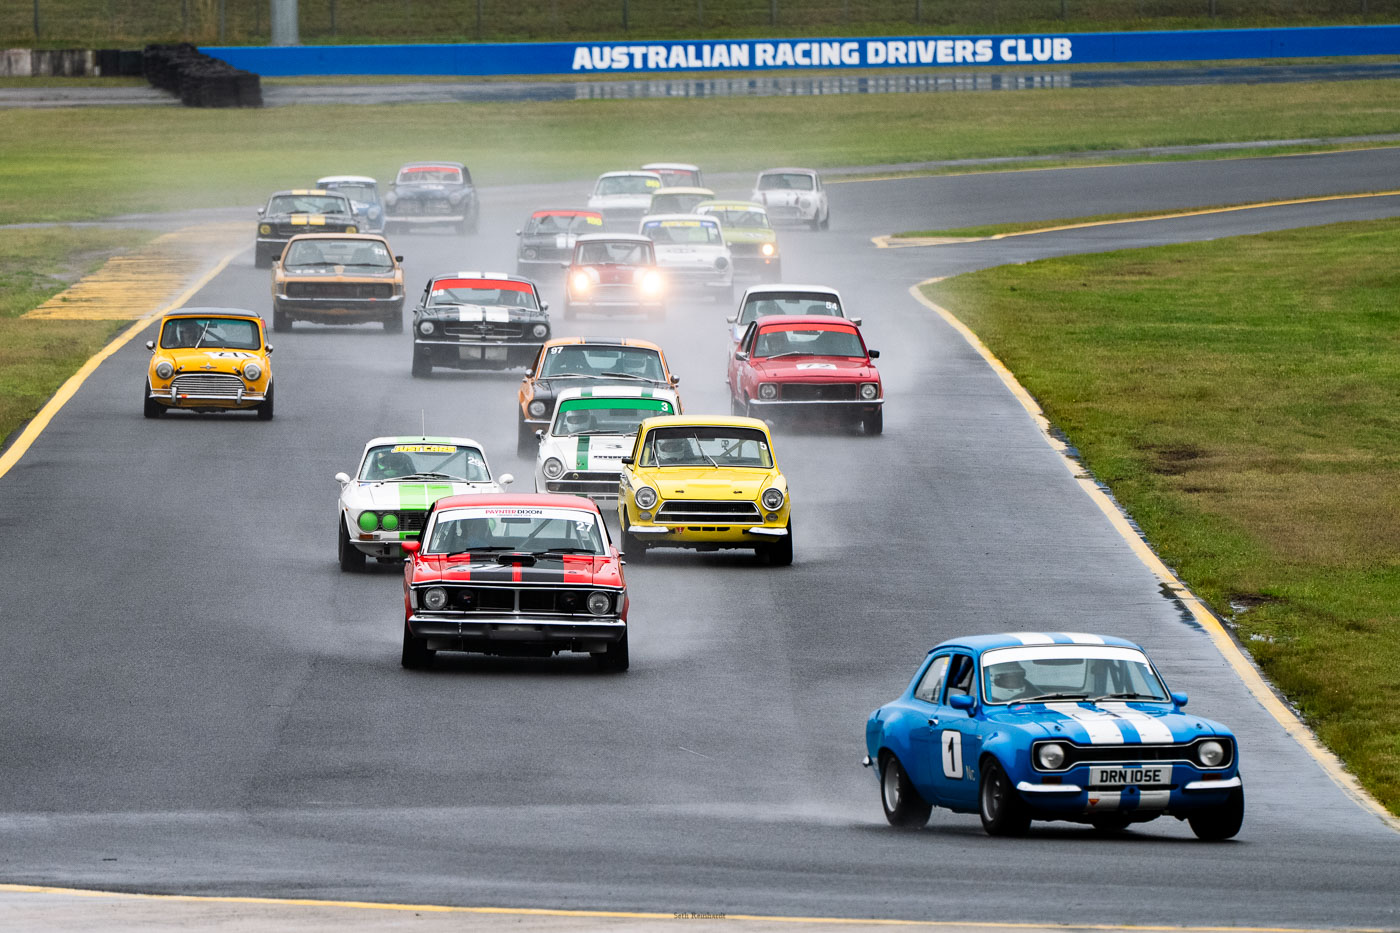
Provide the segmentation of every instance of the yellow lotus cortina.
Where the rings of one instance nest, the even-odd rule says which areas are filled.
[[[619,518],[625,554],[634,561],[642,561],[650,547],[673,547],[713,550],[724,548],[752,548],[772,565],[783,566],[792,563],[793,543],[787,483],[774,458],[770,433],[764,421],[741,417],[699,416],[661,416],[642,420],[631,455],[623,458],[618,497]]]
[[[216,308],[185,308],[162,317],[158,339],[146,343],[152,352],[144,397],[144,416],[155,419],[172,407],[197,411],[255,410],[261,420],[273,418],[274,393],[269,356],[273,348],[267,344],[264,323],[258,315],[243,310]]]

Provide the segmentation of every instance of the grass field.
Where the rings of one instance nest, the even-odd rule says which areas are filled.
[[[52,228],[0,230],[0,445],[41,407],[64,381],[126,324],[107,321],[25,321],[19,317],[59,292],[80,277],[96,270],[111,256],[149,242],[155,234],[139,229]]]
[[[1222,616],[1321,737],[1393,812],[1400,812],[1400,637],[1400,406],[1400,315],[1397,310],[1400,275],[1383,257],[1400,250],[1400,219],[1252,236],[1214,242],[1044,261],[961,276],[926,288],[930,297],[956,314],[1006,363],[1130,513],[1161,556]]]
[[[266,110],[207,111],[179,108],[0,110],[0,223],[98,218],[135,211],[259,204],[275,188],[308,183],[320,174],[354,172],[389,178],[401,162],[422,158],[453,158],[468,162],[480,184],[576,178],[585,184],[601,171],[667,158],[698,162],[709,171],[752,171],[774,164],[855,165],[1266,139],[1400,132],[1400,82],[1377,81],[1228,87],[1176,87],[798,98],[748,98],[541,103],[286,107]]]

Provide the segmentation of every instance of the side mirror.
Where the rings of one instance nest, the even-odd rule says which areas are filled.
[[[561,261],[559,264],[561,269],[567,270],[571,267],[571,263],[567,261]]]
[[[858,327],[862,326],[863,318],[859,317],[855,317],[849,319],[854,325]]]
[[[634,458],[629,455],[629,456],[620,457],[620,461],[623,465],[630,466],[634,464]]]
[[[538,429],[534,432],[534,436],[538,439],[542,439],[544,435],[544,429]]]
[[[147,349],[153,352],[155,348],[155,344],[154,340],[148,340],[145,344]]]
[[[675,386],[680,384],[680,377],[677,375],[671,375],[669,379],[671,385]]]
[[[735,351],[734,357],[736,360],[743,361],[748,360],[750,355],[747,351],[741,350]]]
[[[415,540],[405,540],[400,543],[401,548],[406,555],[413,555],[419,553],[421,546],[421,541]]]
[[[550,306],[547,301],[541,301],[541,310],[548,311]]]
[[[498,484],[502,486],[507,486],[513,483],[515,478],[514,478],[513,474],[507,473],[503,473],[498,478]]]
[[[1186,707],[1188,700],[1188,695],[1184,693],[1172,693],[1171,696],[1172,701],[1179,707]]]
[[[396,262],[401,263],[404,261],[404,257],[401,255],[396,255],[394,258]]]
[[[263,216],[265,213],[265,207],[260,207],[256,210],[259,217]]]
[[[522,235],[522,231],[518,229],[518,230],[514,231],[516,236],[520,236]]]
[[[952,695],[948,699],[948,704],[951,708],[971,712],[975,705],[973,698],[967,694]]]
[[[880,351],[872,349],[868,351],[868,355],[870,359],[878,359],[880,356]]]
[[[737,315],[736,315],[726,317],[726,322],[732,324],[737,321]]]
[[[334,477],[335,481],[339,483],[342,486],[348,485],[351,481],[349,476],[343,472],[338,472]]]
[[[269,343],[266,347],[266,351],[269,355],[275,350],[274,346]]]

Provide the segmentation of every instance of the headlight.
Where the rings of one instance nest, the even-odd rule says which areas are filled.
[[[421,598],[421,604],[427,609],[431,611],[438,611],[444,608],[447,602],[447,594],[446,590],[440,587],[432,587],[424,591]]]
[[[261,377],[262,373],[262,367],[255,361],[248,361],[243,368],[243,372],[244,376],[247,381],[255,381]]]
[[[635,503],[639,508],[649,510],[656,504],[658,497],[655,490],[646,486],[641,486],[635,490],[633,498]]]
[[[653,270],[648,270],[642,274],[640,281],[640,285],[644,294],[651,295],[656,295],[661,292],[663,285],[663,280],[659,273]]]
[[[530,402],[527,409],[530,416],[536,418],[541,418],[545,416],[548,410],[547,404],[541,400],[535,400]]]
[[[387,193],[385,199],[385,205],[391,206],[397,202],[398,198],[397,194],[391,191],[392,192]]]
[[[379,522],[378,515],[371,511],[365,511],[360,514],[358,518],[357,523],[360,529],[365,532],[374,532],[379,526]]]
[[[368,210],[367,215],[372,219],[376,218],[380,216],[381,212],[380,207],[374,206]]]
[[[418,328],[419,332],[425,336],[430,336],[434,333],[435,325],[433,321],[425,320],[419,323]]]
[[[542,339],[548,336],[549,330],[548,326],[546,324],[540,323],[534,325],[532,328],[532,335],[536,338]]]
[[[767,400],[776,399],[778,393],[776,384],[768,383],[764,383],[759,386],[758,394],[760,399]]]
[[[264,235],[268,235],[272,233],[272,228],[270,224],[260,224],[258,230],[259,234]]]
[[[1219,766],[1225,759],[1225,749],[1221,741],[1209,740],[1198,744],[1197,749],[1197,757],[1202,766],[1211,768]]]
[[[449,202],[455,205],[460,203],[464,196],[462,192],[458,191],[454,191],[449,194],[448,198]]]
[[[728,266],[728,261],[726,257],[721,256],[716,258],[714,265],[716,269],[723,270]]]
[[[591,288],[592,282],[590,276],[585,272],[580,270],[574,273],[571,279],[571,286],[576,292],[587,293]]]
[[[784,492],[777,488],[771,487],[764,490],[761,496],[761,502],[765,510],[770,511],[777,511],[783,503],[785,496]]]
[[[170,379],[174,373],[174,367],[168,360],[162,360],[155,365],[155,375],[161,379]]]
[[[799,200],[799,204],[801,208],[805,209],[811,206],[812,203],[810,199],[804,197]]]
[[[380,519],[380,526],[383,530],[391,532],[396,531],[399,526],[399,521],[398,516],[394,513],[385,513]]]
[[[1039,768],[1050,771],[1059,770],[1064,763],[1066,757],[1064,747],[1056,743],[1045,743],[1036,748],[1036,763]]]
[[[765,256],[772,256],[775,252],[775,247],[773,243],[763,243],[760,247],[760,252]]]
[[[357,225],[353,224],[347,224],[344,232],[349,233],[357,233],[358,231]]]
[[[547,479],[557,479],[564,471],[564,464],[557,458],[551,457],[546,460],[542,466],[542,472]]]
[[[588,609],[591,614],[598,616],[606,615],[611,610],[612,604],[612,600],[610,595],[604,592],[595,591],[588,594],[586,604]]]
[[[879,394],[879,388],[878,384],[867,383],[860,386],[860,397],[865,400],[872,400],[877,398]]]
[[[533,248],[528,248],[523,251],[524,258],[529,259],[535,259],[539,252]]]

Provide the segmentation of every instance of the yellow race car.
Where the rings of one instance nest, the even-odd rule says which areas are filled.
[[[641,422],[632,452],[622,460],[618,499],[619,520],[625,554],[634,561],[644,560],[648,547],[675,547],[711,550],[726,548],[752,548],[772,565],[785,566],[793,561],[793,544],[788,486],[772,452],[771,434],[764,422],[750,417],[683,416],[655,416]]]
[[[273,416],[274,395],[269,356],[273,348],[267,344],[264,323],[258,315],[242,310],[218,308],[187,308],[165,315],[160,322],[159,337],[145,344],[152,351],[144,397],[144,416],[157,419],[170,407],[205,412],[236,410],[255,410],[259,419],[270,420]]]

